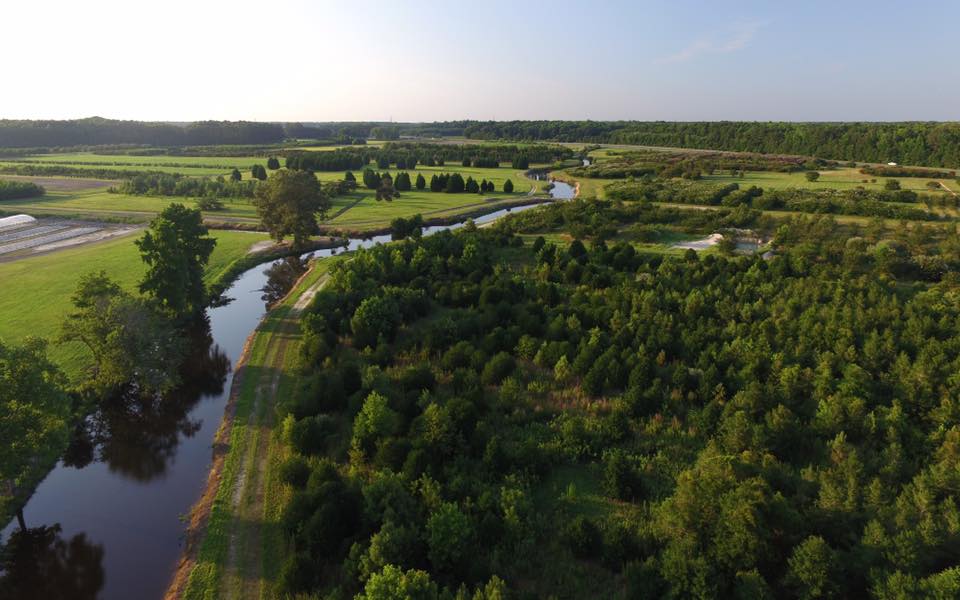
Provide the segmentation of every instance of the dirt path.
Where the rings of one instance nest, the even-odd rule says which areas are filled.
[[[264,360],[259,371],[253,406],[248,419],[248,438],[251,442],[232,491],[230,511],[233,517],[229,525],[227,559],[218,597],[233,599],[256,599],[262,597],[263,534],[268,467],[272,455],[271,448],[275,441],[271,434],[275,424],[273,402],[276,398],[284,375],[285,362],[299,331],[300,317],[327,279],[323,277],[303,292],[286,312],[275,331],[269,336]]]
[[[959,196],[958,195],[957,193],[952,190],[942,181],[938,181],[939,185],[945,190],[951,194],[955,197]]]
[[[221,485],[229,485],[227,511],[230,516],[225,524],[226,551],[216,589],[207,589],[206,593],[218,598],[245,599],[262,597],[263,539],[265,524],[265,502],[272,446],[275,442],[273,431],[275,413],[273,403],[284,380],[284,367],[289,353],[296,350],[301,315],[328,279],[325,275],[301,293],[294,304],[286,308],[289,296],[273,310],[286,312],[268,314],[248,339],[236,369],[225,416],[214,443],[214,460],[204,493],[192,512],[186,538],[184,555],[165,596],[167,600],[184,597],[192,571],[198,566],[198,555],[207,532],[210,514]],[[224,482],[223,473],[235,427],[242,426],[243,432],[242,456],[238,456],[238,468],[235,476]],[[243,390],[253,386],[254,394],[249,414],[241,424],[235,423],[237,403]],[[265,346],[261,354],[254,351],[259,336],[265,336]],[[251,359],[251,355],[261,356],[258,360]]]

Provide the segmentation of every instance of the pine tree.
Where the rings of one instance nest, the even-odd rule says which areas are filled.
[[[465,183],[462,177],[458,172],[450,175],[444,190],[448,193],[462,193],[465,188]]]
[[[426,182],[425,179],[422,174],[418,174],[417,176],[416,183],[416,189],[419,190],[424,190],[426,186]]]
[[[276,170],[280,168],[279,160],[275,157],[269,157],[267,161],[267,168],[271,170]]]
[[[468,157],[464,157],[462,160],[462,166],[465,167],[470,167],[471,165],[471,159]]]
[[[344,179],[346,181],[351,181],[355,182],[356,180],[354,175],[351,171],[347,171],[345,174]]]
[[[511,180],[509,179],[504,183],[503,190],[506,193],[512,193],[514,190],[514,186]]]
[[[476,193],[480,191],[479,184],[471,177],[473,176],[468,176],[464,186],[465,191],[469,193]]]
[[[242,177],[241,173],[238,169],[234,168],[231,172],[230,176],[230,180],[233,181],[241,181]]]
[[[380,176],[371,169],[365,169],[363,175],[363,182],[365,187],[369,189],[377,189],[380,185]]]

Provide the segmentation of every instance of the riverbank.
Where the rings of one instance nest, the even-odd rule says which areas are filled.
[[[278,495],[285,493],[274,479],[275,467],[283,458],[276,453],[285,449],[275,438],[275,408],[271,400],[295,383],[293,373],[299,353],[299,319],[317,291],[325,281],[327,271],[337,257],[312,261],[311,267],[281,302],[268,312],[248,338],[236,366],[228,401],[214,441],[214,457],[203,493],[190,512],[183,553],[164,598],[224,597],[228,589],[233,597],[259,597],[262,582],[272,580],[277,568],[276,558],[281,551],[261,552],[262,544],[269,540],[284,501]],[[280,536],[272,536],[278,544]]]

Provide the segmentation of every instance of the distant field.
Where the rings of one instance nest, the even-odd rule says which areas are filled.
[[[30,335],[53,339],[58,335],[60,324],[70,308],[70,299],[80,275],[102,269],[129,290],[133,291],[145,271],[134,242],[136,235],[53,253],[0,264],[0,282],[16,282],[16,285],[0,285],[0,338],[10,342],[17,342]],[[206,280],[211,281],[219,277],[234,260],[244,255],[252,244],[267,239],[266,234],[229,231],[211,231],[218,242],[207,269]],[[51,343],[48,354],[72,376],[78,375],[84,362],[85,350],[77,344],[59,345]]]
[[[861,174],[858,168],[842,168],[834,170],[820,170],[820,180],[813,182],[807,181],[804,172],[789,173],[771,172],[745,172],[742,178],[727,174],[707,175],[703,176],[703,181],[736,182],[744,186],[754,185],[767,188],[795,188],[818,189],[830,188],[837,189],[851,189],[861,186],[869,190],[883,190],[887,179],[898,179],[902,188],[919,192],[930,191],[926,186],[930,179],[913,177],[892,178],[876,177]],[[941,181],[954,192],[960,192],[960,188],[954,179],[933,180]]]
[[[173,202],[192,207],[196,205],[195,199],[179,197],[137,196],[111,193],[95,190],[83,192],[55,192],[33,199],[0,202],[0,210],[11,212],[21,212],[37,215],[56,215],[70,217],[119,218],[130,221],[146,221]],[[224,199],[224,210],[206,212],[205,216],[209,218],[225,217],[233,219],[244,219],[253,221],[257,219],[255,209],[248,199]]]

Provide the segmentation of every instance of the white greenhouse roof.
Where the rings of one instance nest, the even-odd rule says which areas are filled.
[[[15,215],[10,217],[0,218],[0,230],[35,223],[36,219],[28,215],[20,214],[22,215]]]

